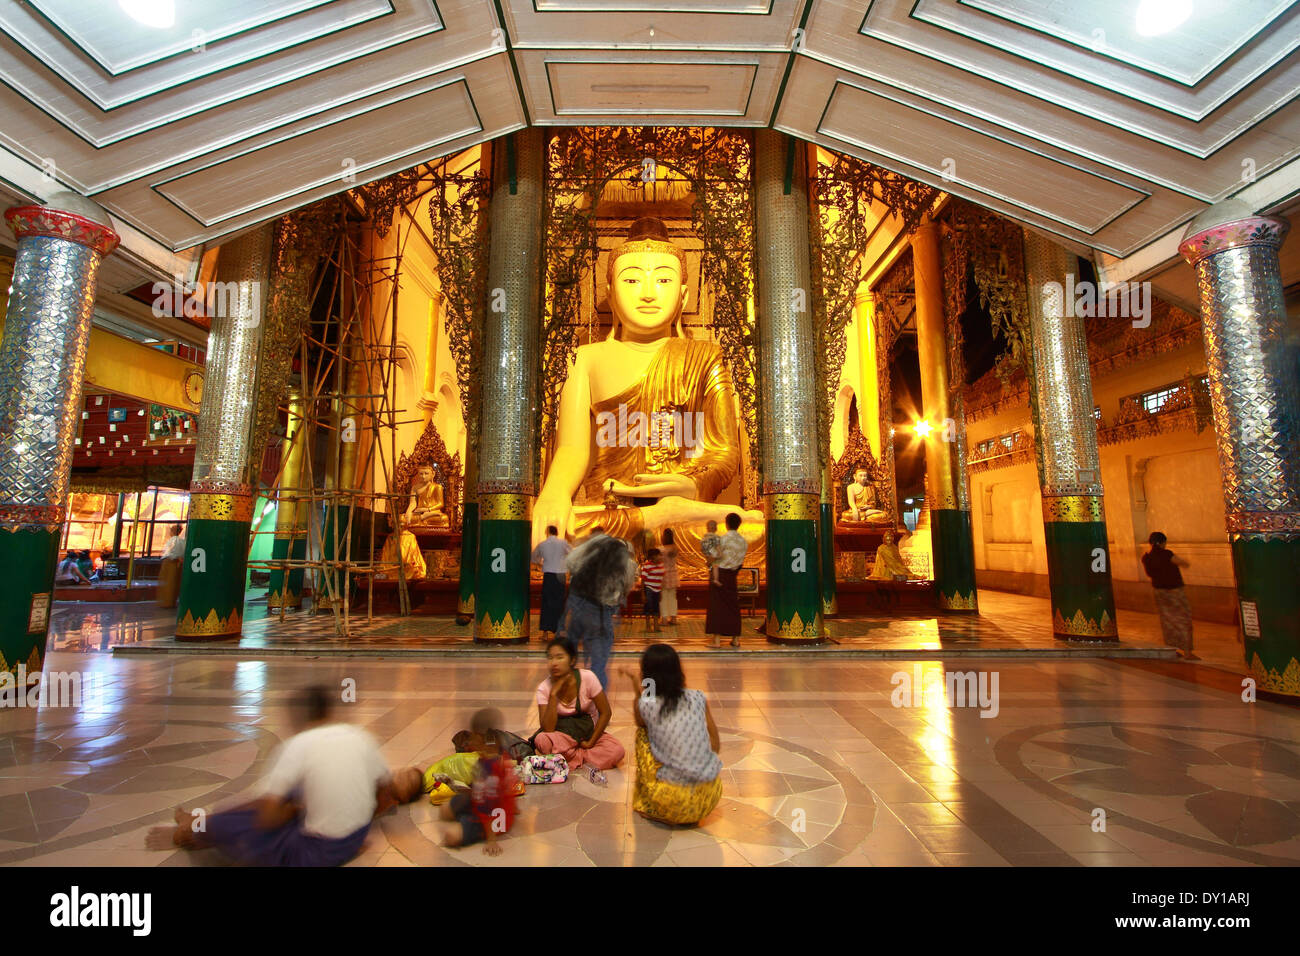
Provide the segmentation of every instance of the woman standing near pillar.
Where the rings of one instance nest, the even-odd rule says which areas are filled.
[[[1166,548],[1167,538],[1163,533],[1156,531],[1149,536],[1150,551],[1142,556],[1143,567],[1153,586],[1164,643],[1176,649],[1185,660],[1200,660],[1192,651],[1192,616],[1179,568],[1188,567],[1188,562]]]

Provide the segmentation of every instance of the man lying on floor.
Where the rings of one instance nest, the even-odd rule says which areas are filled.
[[[396,804],[413,802],[422,792],[422,773],[412,766],[390,775],[374,738],[358,726],[329,720],[334,694],[324,687],[314,686],[300,691],[293,703],[294,736],[283,742],[273,756],[271,770],[262,785],[262,796],[250,804],[209,815],[179,807],[175,814],[176,826],[153,828],[145,840],[151,850],[215,848],[237,863],[261,866],[338,866],[351,860],[362,850],[373,819]]]

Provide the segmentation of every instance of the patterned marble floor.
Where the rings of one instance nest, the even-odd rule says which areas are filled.
[[[1296,865],[1300,854],[1300,711],[1274,702],[1244,703],[1227,674],[1216,685],[1184,678],[1195,665],[1091,660],[1003,662],[979,667],[989,693],[982,707],[952,707],[944,695],[894,699],[903,678],[942,679],[944,663],[804,659],[689,660],[687,682],[706,691],[722,733],[725,795],[721,804],[696,830],[667,829],[643,820],[631,810],[628,773],[615,769],[602,789],[585,780],[530,788],[500,857],[438,846],[433,808],[421,803],[381,818],[355,865],[589,866],[802,865]],[[311,661],[298,658],[242,661],[180,657],[131,658],[55,649],[46,668],[94,675],[81,709],[0,710],[0,864],[190,866],[216,863],[210,855],[146,851],[143,834],[179,804],[210,809],[251,793],[272,749],[287,732],[286,699],[308,682],[356,681],[359,702],[344,707],[344,716],[375,733],[391,766],[427,763],[451,751],[450,738],[477,706],[500,706],[513,730],[526,734],[537,722],[532,690],[545,674],[540,652],[533,660]],[[631,744],[630,690],[614,688],[612,733]],[[972,670],[969,660],[948,670]]]
[[[472,645],[470,628],[456,625],[451,617],[381,617],[369,623],[360,620],[351,638],[335,637],[332,616],[301,611],[267,617],[263,595],[250,592],[242,641],[209,645],[205,649],[172,641],[174,614],[147,604],[56,604],[49,647],[73,650],[106,650],[117,646],[128,652],[168,649],[179,652],[229,655],[287,653],[320,656],[335,654],[384,654],[395,657],[430,654],[459,657],[467,653],[513,657],[520,650],[483,648]],[[702,615],[683,615],[677,625],[657,634],[648,633],[643,619],[631,618],[618,623],[616,653],[635,654],[653,640],[670,641],[684,654],[722,657],[781,656],[804,654],[894,656],[919,655],[933,659],[946,654],[1017,656],[1097,655],[1099,646],[1067,644],[1054,640],[1047,623],[1051,614],[1046,599],[984,590],[978,617],[893,616],[884,614],[842,617],[827,621],[832,642],[819,649],[791,649],[773,645],[751,630],[762,618],[745,616],[746,632],[741,650],[709,651]],[[1237,673],[1245,673],[1236,626],[1197,621],[1195,645],[1207,664]],[[1161,641],[1156,615],[1122,610],[1117,614],[1121,641],[1118,653],[1139,656],[1173,656]]]

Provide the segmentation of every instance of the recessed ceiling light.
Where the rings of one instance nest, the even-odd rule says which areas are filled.
[[[152,28],[163,29],[172,28],[175,24],[175,5],[174,0],[119,0],[119,5],[124,12],[139,23]]]
[[[1180,26],[1191,16],[1193,9],[1193,0],[1140,0],[1136,14],[1136,30],[1140,36],[1158,36],[1169,32]]]

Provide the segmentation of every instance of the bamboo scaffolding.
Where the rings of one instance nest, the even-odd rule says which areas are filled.
[[[249,560],[249,567],[288,574],[298,570],[311,579],[312,616],[327,608],[332,612],[336,636],[347,637],[353,632],[353,582],[366,584],[366,622],[374,620],[374,581],[380,575],[397,581],[399,614],[410,614],[410,598],[402,562],[385,561],[375,547],[375,517],[385,512],[400,549],[403,495],[392,492],[397,460],[397,430],[402,425],[420,422],[424,419],[402,417],[406,410],[397,408],[398,286],[403,252],[412,230],[398,227],[397,254],[370,259],[364,267],[358,241],[344,228],[322,259],[312,298],[313,304],[324,301],[329,305],[306,321],[297,347],[300,373],[301,418],[282,455],[268,496],[280,508],[292,508],[292,526],[251,531],[250,548],[259,535],[279,535],[290,540],[285,557]],[[342,434],[349,418],[353,435],[367,434],[362,460],[353,462],[352,474],[343,474]],[[302,473],[287,484],[285,472],[292,448],[302,442]],[[370,512],[367,539],[358,550],[353,547],[358,509]],[[316,435],[329,435],[325,469],[318,469],[315,459]],[[293,557],[296,541],[306,538],[305,556]],[[321,299],[326,275],[334,277],[326,300]],[[340,523],[342,508],[347,507],[346,525]],[[287,610],[283,601],[278,612],[283,621]],[[381,480],[386,492],[375,491]]]

